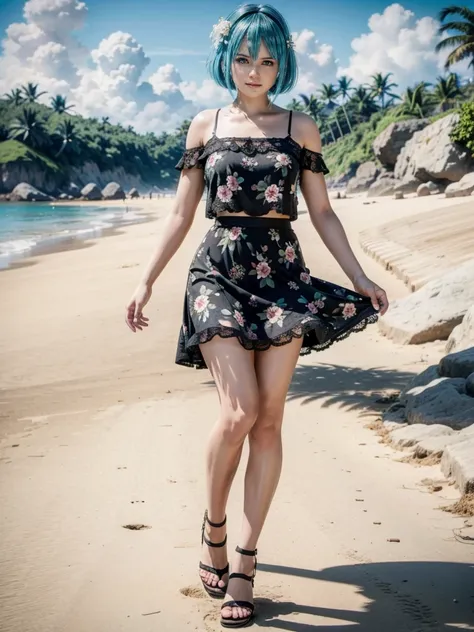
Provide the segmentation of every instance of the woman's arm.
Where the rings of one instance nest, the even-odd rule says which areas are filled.
[[[331,206],[323,173],[316,173],[305,169],[301,171],[300,187],[307,206],[311,221],[324,243],[353,284],[356,291],[371,297],[373,305],[382,315],[388,308],[388,301],[385,293],[382,289],[367,278],[349,243],[347,236],[341,222]],[[322,148],[319,130],[315,122],[307,115],[299,115],[299,123],[304,147],[315,152],[321,153]]]

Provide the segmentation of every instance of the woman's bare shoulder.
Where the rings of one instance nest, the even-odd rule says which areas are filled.
[[[186,145],[188,147],[195,147],[205,144],[205,140],[209,135],[209,129],[212,128],[215,117],[216,116],[217,108],[211,108],[207,109],[203,109],[196,114],[191,121],[188,131]]]
[[[303,147],[319,152],[321,151],[321,141],[319,129],[317,124],[312,117],[304,112],[298,111],[293,111],[293,116],[292,135],[299,143]]]

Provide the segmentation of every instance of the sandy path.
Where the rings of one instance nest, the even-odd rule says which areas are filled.
[[[187,263],[206,226],[199,209],[196,222],[182,249],[156,286],[149,312],[153,324],[145,334],[128,333],[121,314],[140,269],[133,266],[146,260],[161,221],[127,228],[122,235],[101,240],[93,247],[38,258],[38,264],[0,273],[0,290],[10,308],[3,315],[1,346],[4,424],[2,428],[0,501],[2,505],[0,604],[0,630],[85,632],[217,630],[218,603],[202,598],[196,573],[204,492],[202,451],[218,405],[207,372],[172,366]],[[364,425],[377,416],[379,395],[403,385],[411,374],[440,359],[443,343],[413,347],[397,347],[371,327],[321,353],[301,359],[290,390],[285,426],[285,462],[281,483],[259,545],[259,567],[256,590],[260,626],[275,630],[334,632],[356,623],[365,632],[418,632],[474,628],[473,548],[455,541],[452,531],[463,527],[464,520],[436,509],[459,495],[449,485],[434,496],[420,482],[439,473],[438,467],[417,468],[398,461],[399,456]],[[383,285],[392,299],[408,290],[358,249],[357,232],[366,226],[429,209],[425,200],[385,201],[363,206],[362,198],[334,203],[366,272]],[[308,217],[303,213],[297,228],[312,273],[344,284],[346,279],[314,233],[307,231]],[[236,544],[243,472],[241,467],[228,509],[230,543]],[[122,528],[136,522],[152,527],[138,531]]]

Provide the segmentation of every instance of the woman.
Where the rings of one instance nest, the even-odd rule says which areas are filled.
[[[377,320],[388,308],[386,293],[366,276],[351,249],[342,226],[330,206],[323,174],[328,173],[321,154],[319,129],[308,115],[276,107],[270,98],[291,90],[296,83],[297,71],[293,41],[283,16],[269,5],[244,5],[213,27],[214,48],[207,67],[217,84],[237,93],[232,104],[222,108],[202,111],[190,123],[184,154],[176,167],[181,171],[174,208],[168,218],[160,242],[126,310],[126,323],[135,332],[149,324],[142,310],[150,299],[152,286],[179,247],[191,225],[195,211],[207,183],[206,217],[215,220],[191,261],[176,359],[179,365],[209,369],[216,385],[220,402],[220,416],[212,431],[207,452],[207,507],[202,528],[200,578],[209,596],[226,599],[221,610],[222,627],[244,627],[254,618],[252,589],[256,568],[256,546],[280,476],[282,458],[281,429],[286,395],[299,355],[321,349]],[[312,223],[352,283],[354,291],[311,276],[290,223],[297,218],[296,188],[299,183]],[[249,442],[249,456],[245,478],[245,497],[241,537],[229,569],[226,547],[226,503],[246,437]]]

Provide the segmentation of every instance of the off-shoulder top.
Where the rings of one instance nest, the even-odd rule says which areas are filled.
[[[271,210],[289,216],[291,221],[296,220],[298,200],[296,190],[303,169],[329,174],[321,153],[304,148],[291,137],[291,124],[292,110],[289,115],[288,135],[284,137],[217,137],[216,132],[219,110],[217,110],[213,132],[211,137],[206,144],[186,149],[175,168],[179,170],[193,168],[203,168],[207,191],[205,216],[213,220],[219,212],[239,212],[244,211],[251,216],[264,216]]]

